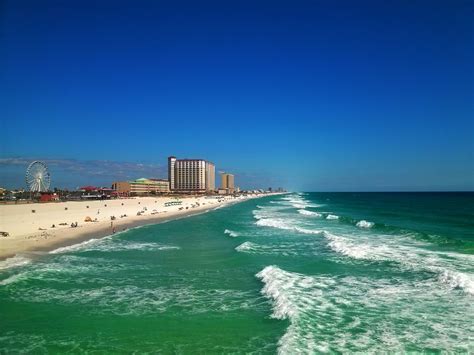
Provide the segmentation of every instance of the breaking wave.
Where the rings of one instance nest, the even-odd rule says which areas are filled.
[[[143,266],[125,264],[101,258],[84,257],[80,256],[65,254],[58,254],[53,257],[50,257],[45,260],[39,260],[34,264],[29,265],[19,273],[10,276],[0,281],[0,286],[5,286],[19,282],[33,280],[59,283],[70,282],[72,274],[75,285],[88,283],[94,280],[102,282],[106,282],[108,276],[115,272],[122,272],[123,270],[140,269],[146,268]]]
[[[376,224],[366,220],[361,220],[357,222],[350,220],[342,226],[329,224],[321,229],[316,228],[310,224],[310,220],[299,219],[279,208],[270,207],[254,211],[254,216],[257,220],[255,224],[261,227],[266,227],[306,234],[311,234],[324,236],[330,249],[336,253],[355,260],[363,260],[371,262],[385,262],[396,263],[401,269],[417,272],[428,272],[432,274],[434,279],[451,289],[462,289],[466,294],[474,295],[474,277],[472,271],[472,265],[474,265],[474,256],[456,253],[452,253],[448,256],[440,252],[429,250],[425,242],[414,240],[411,233],[399,234],[375,234],[371,231],[355,232],[354,223],[359,229],[370,230]],[[313,216],[313,212],[303,209],[298,209],[299,213],[305,216]],[[325,219],[336,220],[340,217],[333,214],[328,214]],[[350,234],[340,233],[346,229]]]
[[[293,226],[283,219],[269,218],[262,218],[257,221],[255,224],[259,226],[270,227],[287,230],[294,230]]]
[[[474,279],[472,275],[464,274],[466,273],[457,272],[449,270],[444,270],[439,274],[439,279],[442,283],[447,284],[450,288],[455,289],[459,288],[463,290],[471,295],[474,295]]]
[[[247,241],[241,244],[235,248],[236,251],[241,252],[252,254],[274,255],[283,256],[311,256],[315,254],[311,243],[297,242],[281,242],[277,244],[259,244]]]
[[[406,350],[402,344],[409,344],[424,348],[442,348],[447,350],[466,351],[469,347],[469,333],[464,330],[469,328],[470,319],[465,314],[465,307],[472,309],[470,298],[452,299],[446,290],[434,289],[430,282],[416,282],[382,279],[373,279],[362,277],[339,277],[313,276],[285,271],[276,266],[268,266],[255,275],[263,282],[262,294],[270,300],[273,306],[272,317],[278,319],[288,319],[290,323],[284,335],[278,340],[279,354],[333,352],[383,352],[387,349],[402,352]],[[449,313],[449,317],[442,313],[429,311],[432,306],[432,297],[442,301]],[[414,324],[436,324],[436,327],[411,326]],[[355,336],[352,330],[364,330]]]
[[[236,232],[228,229],[225,229],[224,233],[232,237],[238,237],[239,235],[240,234]]]
[[[283,202],[290,206],[291,206],[298,209],[302,209],[310,207],[314,208],[324,206],[323,204],[317,204],[310,202],[303,198],[304,195],[300,195],[296,194],[298,195],[293,195],[282,198]]]
[[[363,220],[359,221],[356,225],[357,227],[364,228],[371,228],[374,224],[373,222],[369,222],[365,220]]]
[[[408,244],[406,245],[398,238],[393,239],[393,236],[388,236],[378,243],[362,238],[355,239],[353,238],[340,236],[324,231],[323,234],[328,241],[328,246],[334,251],[345,256],[355,259],[362,260],[384,262],[396,262],[404,268],[413,271],[427,271],[438,275],[438,280],[452,289],[461,289],[470,295],[474,295],[474,275],[468,271],[464,271],[464,269],[470,269],[474,263],[474,256],[454,253],[450,253],[447,259],[443,253],[439,253],[422,248],[421,245]]]
[[[303,215],[310,216],[318,217],[322,217],[323,216],[319,213],[318,212],[310,211],[303,209],[299,209],[298,212]]]
[[[234,249],[237,251],[248,251],[254,249],[255,244],[247,241],[241,244]]]
[[[255,224],[259,226],[270,227],[271,227],[284,230],[290,230],[306,234],[320,234],[324,232],[320,230],[315,230],[296,226],[282,219],[265,218],[263,219],[259,219]]]
[[[16,255],[16,256],[8,258],[4,260],[0,261],[0,270],[8,269],[10,268],[17,267],[29,264],[32,260],[26,257],[20,255]]]
[[[136,250],[145,251],[168,250],[172,250],[181,249],[177,246],[167,245],[149,242],[136,242],[118,239],[114,239],[113,236],[110,236],[99,239],[92,239],[76,244],[56,249],[50,252],[50,254],[56,254],[76,252],[86,252],[91,251],[110,252]]]

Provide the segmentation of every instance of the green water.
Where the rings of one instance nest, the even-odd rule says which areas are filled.
[[[46,255],[21,256],[2,262],[0,272],[0,351],[4,353],[26,352],[37,353],[269,353],[370,352],[387,351],[440,352],[445,351],[474,352],[474,234],[474,194],[341,194],[305,193],[261,198],[185,219],[130,230],[111,237],[60,249]]]

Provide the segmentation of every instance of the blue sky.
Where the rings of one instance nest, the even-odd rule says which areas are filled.
[[[168,155],[205,158],[215,162],[218,169],[234,171],[241,187],[283,186],[295,190],[333,191],[376,190],[474,190],[474,1],[240,1],[236,2],[88,1],[7,1],[1,4],[0,109],[2,139],[0,145],[0,185],[23,185],[23,170],[30,159],[44,159],[52,163],[53,185],[74,187],[91,183],[107,185],[126,167],[132,177],[141,177],[143,173],[161,175]],[[96,172],[108,164],[112,164],[104,176]],[[157,169],[143,172],[140,163]]]

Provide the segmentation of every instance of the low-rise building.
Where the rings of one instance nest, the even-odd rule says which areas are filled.
[[[42,193],[40,197],[40,202],[46,202],[59,201],[59,195],[56,193]]]
[[[132,196],[139,195],[143,195],[161,193],[166,193],[170,192],[169,181],[165,179],[155,179],[142,178],[131,181],[127,181],[115,182],[112,185],[112,189],[116,191],[120,195]]]

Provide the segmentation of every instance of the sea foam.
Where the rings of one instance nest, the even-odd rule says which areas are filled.
[[[23,290],[12,289],[11,293],[16,299],[34,303],[51,303],[63,305],[79,305],[84,309],[94,314],[111,314],[123,316],[128,315],[136,316],[145,315],[155,315],[166,311],[171,307],[181,309],[187,315],[214,312],[222,312],[237,311],[256,307],[261,301],[248,292],[229,289],[197,289],[187,286],[161,287],[150,288],[131,285],[110,285],[101,287],[84,289],[71,289],[65,290],[50,288],[31,287]]]
[[[448,270],[443,270],[440,272],[439,279],[440,281],[445,284],[449,287],[453,289],[461,289],[465,292],[469,294],[474,296],[474,278],[472,274],[471,275],[461,272],[454,271]]]
[[[302,209],[310,207],[318,207],[325,206],[321,204],[317,204],[308,201],[302,197],[304,195],[291,195],[293,196],[284,197],[282,200],[288,204],[288,205],[298,209]]]
[[[337,253],[346,257],[357,260],[364,260],[372,262],[391,262],[398,263],[401,268],[405,270],[429,272],[433,273],[433,279],[445,285],[447,289],[461,289],[468,294],[474,294],[474,277],[472,271],[473,261],[459,253],[451,253],[447,256],[445,252],[438,252],[430,250],[424,244],[405,235],[381,235],[372,233],[344,234],[340,235],[323,230],[315,229],[305,222],[299,221],[281,209],[260,209],[255,215],[257,226],[267,227],[307,234],[323,235],[327,241],[328,247]],[[375,223],[365,220],[361,220],[355,225],[362,229],[371,229]],[[301,202],[299,197],[290,196],[285,199],[289,203]],[[326,220],[337,220],[340,216],[330,213],[326,215]],[[304,209],[298,209],[299,214],[307,216],[312,212]]]
[[[303,215],[310,216],[319,217],[323,216],[320,213],[312,211],[310,211],[303,209],[299,209],[298,212]]]
[[[234,249],[237,251],[249,251],[255,248],[255,244],[251,242],[248,241],[241,244]]]
[[[74,279],[74,285],[87,284],[94,280],[101,283],[107,283],[108,277],[115,272],[122,272],[123,270],[146,269],[146,266],[125,264],[112,260],[94,257],[85,257],[76,255],[64,254],[58,254],[44,259],[39,259],[35,264],[31,264],[20,272],[0,281],[0,285],[4,286],[24,281],[37,280],[46,282],[63,283],[67,283]]]
[[[402,283],[398,280],[349,276],[342,277],[338,276],[308,275],[283,270],[276,265],[266,267],[255,276],[263,282],[262,294],[271,301],[273,308],[271,316],[277,319],[288,319],[290,324],[278,343],[279,354],[334,352],[365,352],[369,349],[375,352],[382,352],[388,348],[402,352],[406,350],[402,345],[408,339],[416,339],[419,348],[442,348],[451,350],[466,351],[469,346],[469,332],[465,331],[471,322],[465,314],[465,309],[472,309],[470,297],[453,298],[447,290],[436,288],[428,281],[411,281],[407,280]],[[445,312],[429,312],[433,298],[441,301],[445,308]],[[413,327],[412,324],[436,324],[436,327]],[[353,336],[353,329],[364,329],[357,337]],[[389,328],[383,321],[390,317]]]
[[[352,242],[348,239],[325,231],[324,235],[328,240],[328,246],[334,251],[343,255],[356,259],[372,259],[373,251],[372,252],[368,246],[362,245]]]
[[[89,247],[93,247],[95,243],[96,244],[102,243],[106,242],[104,241],[111,238],[111,236],[107,237],[100,239],[93,238],[76,244],[58,248],[49,252],[51,254],[58,254],[71,252],[88,250]]]
[[[474,275],[468,271],[463,271],[472,269],[472,259],[466,258],[463,254],[453,253],[449,253],[449,258],[445,257],[445,253],[424,249],[417,244],[413,244],[396,236],[387,236],[380,238],[382,241],[376,241],[368,237],[364,238],[351,236],[340,236],[324,231],[323,234],[328,241],[328,246],[335,252],[354,259],[380,262],[383,261],[396,262],[404,269],[411,271],[428,271],[434,273],[439,281],[452,289],[460,289],[469,294],[474,295]]]
[[[259,226],[276,228],[278,229],[295,231],[300,233],[307,234],[322,234],[324,231],[305,228],[294,225],[290,222],[283,219],[265,218],[258,220],[255,224]]]
[[[295,256],[299,257],[304,256],[314,256],[314,250],[310,244],[311,243],[305,243],[294,241],[282,241],[278,243],[265,244],[255,243],[247,241],[241,244],[235,248],[236,251],[241,252],[253,254],[267,255],[290,256],[294,257]]]
[[[373,222],[369,222],[365,220],[363,220],[359,221],[356,225],[357,227],[362,228],[371,228],[374,224]]]
[[[256,225],[260,226],[277,228],[278,229],[289,230],[293,230],[295,226],[293,226],[283,219],[271,218],[260,218],[256,223]]]
[[[114,239],[113,236],[110,236],[99,239],[92,239],[76,244],[56,249],[50,252],[50,254],[56,254],[76,252],[87,252],[91,251],[110,252],[137,250],[145,251],[166,250],[175,250],[180,249],[178,246],[166,245],[150,242],[137,242],[124,240]]]
[[[10,268],[17,267],[29,264],[32,260],[26,257],[20,255],[16,255],[16,256],[8,258],[2,261],[0,261],[0,270],[8,269]]]
[[[292,306],[290,298],[286,292],[282,292],[282,290],[288,290],[293,282],[288,283],[288,281],[293,281],[284,271],[275,266],[268,266],[255,275],[264,282],[264,287],[261,292],[270,299],[275,300],[272,317],[278,319],[285,319],[297,316],[298,310]]]
[[[240,234],[236,232],[228,229],[225,229],[224,233],[232,237],[238,237],[239,235]]]

